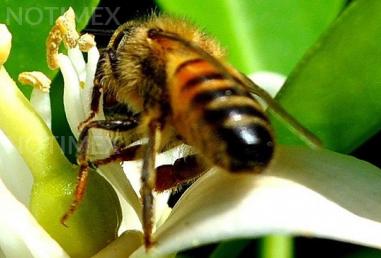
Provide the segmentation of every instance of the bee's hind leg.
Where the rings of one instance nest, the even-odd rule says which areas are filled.
[[[178,159],[172,164],[162,165],[156,168],[156,178],[155,191],[160,192],[170,189],[175,188],[178,186],[193,180],[200,176],[209,170],[210,167],[207,165],[205,163],[198,155],[193,154]]]

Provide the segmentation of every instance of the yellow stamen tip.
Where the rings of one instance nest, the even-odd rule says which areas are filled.
[[[46,75],[41,72],[35,71],[31,72],[23,72],[19,74],[18,78],[19,82],[25,85],[30,85],[44,92],[49,92],[50,88],[51,81]]]
[[[75,19],[75,15],[74,10],[70,7],[63,15],[57,18],[55,26],[54,25],[49,33],[46,43],[47,49],[47,62],[50,69],[56,69],[59,67],[58,62],[58,50],[62,41],[67,48],[73,48],[77,45],[80,38],[79,34],[76,29]]]
[[[81,35],[81,36],[78,41],[79,47],[82,52],[88,52],[92,47],[96,46],[96,43],[94,39],[94,35],[86,33],[86,34]]]

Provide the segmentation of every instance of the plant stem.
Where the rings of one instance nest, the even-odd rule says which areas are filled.
[[[291,236],[287,235],[271,235],[263,238],[262,240],[260,257],[263,258],[293,258],[293,239]]]

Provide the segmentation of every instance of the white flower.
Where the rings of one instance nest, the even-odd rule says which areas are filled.
[[[118,164],[110,164],[100,168],[100,172],[110,181],[118,192],[124,205],[123,215],[126,220],[118,238],[93,257],[156,257],[169,255],[188,248],[228,239],[254,237],[275,233],[283,233],[328,238],[381,248],[381,207],[379,203],[381,196],[381,171],[372,165],[349,156],[336,153],[326,150],[312,150],[300,147],[278,146],[276,156],[273,162],[263,175],[231,175],[214,168],[197,180],[184,194],[171,212],[165,204],[167,196],[157,203],[164,208],[156,216],[161,219],[154,234],[155,244],[148,254],[144,250],[141,239],[142,235],[139,219],[141,210],[138,193],[134,189],[132,173],[139,175],[141,162],[130,162],[125,165],[127,177]],[[66,257],[65,253],[34,220],[28,212],[0,182],[0,203],[16,209],[2,209],[0,216],[0,248],[7,257]],[[86,64],[79,49],[71,48],[68,55],[59,54],[59,64],[65,80],[65,89],[64,102],[68,121],[74,134],[78,137],[77,124],[87,117],[94,72],[99,54],[95,46],[88,52],[88,60]],[[6,154],[0,152],[0,174],[2,181],[6,172],[15,170],[17,164],[9,163],[10,157],[15,157],[16,153]],[[97,145],[94,150],[101,155],[107,155],[111,148],[108,137],[93,134]],[[0,71],[0,113],[7,109],[1,105],[2,91],[11,81],[3,66]],[[178,155],[175,151],[172,157],[162,156],[164,163],[173,161]],[[0,117],[0,128],[6,125],[5,118]],[[50,250],[49,254],[42,254],[40,250]],[[18,175],[12,174],[14,180],[18,180]],[[108,146],[108,151],[99,152]],[[101,112],[97,119],[102,119]],[[0,144],[6,142],[0,139]]]
[[[26,208],[28,204],[32,185],[32,174],[21,156],[2,131],[0,129],[0,203],[2,207],[0,215],[0,257],[69,257],[66,253],[42,228]],[[9,53],[11,44],[11,35],[4,24],[0,24],[0,53],[6,53],[0,64],[0,87],[2,92],[8,87],[15,86],[13,81],[9,76],[3,66]],[[49,124],[50,109],[41,108],[40,104],[46,107],[49,102],[49,94],[36,88],[32,92],[31,102],[36,104],[35,108],[40,111],[41,117],[46,118],[45,122]]]

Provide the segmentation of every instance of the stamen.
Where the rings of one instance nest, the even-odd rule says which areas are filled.
[[[82,52],[88,52],[92,47],[96,46],[96,43],[94,39],[94,35],[86,33],[82,35],[81,35],[78,41],[78,43],[79,47]]]
[[[79,37],[79,35],[76,29],[75,16],[74,10],[70,7],[65,13],[56,20],[56,25],[62,34],[64,43],[67,48],[74,48],[77,44]]]
[[[42,91],[43,92],[49,92],[51,83],[51,81],[46,75],[41,72],[37,71],[33,71],[31,72],[23,72],[19,74],[18,78],[19,82],[25,85],[30,85]]]
[[[59,68],[58,59],[58,53],[60,45],[63,42],[66,48],[70,49],[75,48],[78,44],[81,51],[86,52],[90,49],[96,45],[93,35],[89,34],[85,34],[80,37],[80,36],[76,29],[75,18],[75,14],[72,8],[69,8],[65,13],[56,20],[56,24],[52,28],[46,41],[47,53],[47,60],[49,68],[53,70]]]

